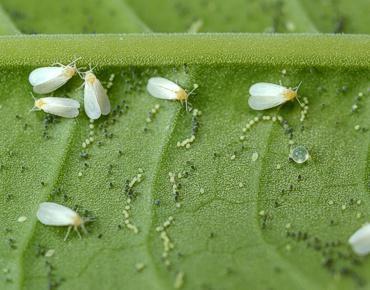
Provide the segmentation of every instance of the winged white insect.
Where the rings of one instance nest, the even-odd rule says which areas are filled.
[[[91,71],[87,71],[84,76],[84,105],[85,111],[88,117],[93,120],[97,119],[102,115],[108,115],[111,109],[110,102],[106,91],[103,87],[101,83]]]
[[[71,99],[67,98],[53,97],[43,97],[45,98],[34,99],[34,108],[31,110],[42,110],[47,113],[67,118],[74,118],[78,116],[79,112],[80,105],[78,101]]]
[[[32,86],[35,93],[42,94],[47,94],[56,90],[62,86],[78,72],[76,65],[77,58],[76,60],[67,65],[59,64],[58,62],[58,66],[44,67],[38,68],[32,71],[29,76],[29,81]]]
[[[260,82],[262,83],[257,83],[252,85],[249,90],[250,95],[248,103],[251,108],[255,110],[263,110],[272,108],[280,105],[284,103],[297,97],[297,92],[299,88],[300,84],[294,89],[283,87],[285,86],[269,83]]]
[[[148,80],[147,89],[150,95],[156,98],[170,100],[177,100],[181,102],[185,101],[186,105],[188,98],[199,85],[195,84],[193,90],[188,93],[181,87],[177,84],[165,78],[159,77],[153,77]]]
[[[72,228],[76,231],[79,237],[82,238],[77,228],[81,227],[84,233],[87,233],[84,224],[90,220],[89,218],[85,218],[81,217],[78,213],[71,209],[62,205],[56,203],[50,202],[42,202],[39,206],[37,213],[37,217],[39,221],[45,225],[56,226],[68,226],[68,230],[64,240],[67,240],[68,237]]]

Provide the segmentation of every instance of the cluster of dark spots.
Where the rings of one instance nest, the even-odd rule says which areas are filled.
[[[188,64],[186,63],[184,63],[183,66],[183,70],[185,74],[189,74],[190,73],[190,69]]]
[[[21,165],[21,173],[24,173],[26,171],[27,167],[25,165]]]
[[[46,260],[45,259],[45,264],[47,276],[48,284],[48,290],[54,290],[59,288],[65,280],[63,277],[58,277],[56,273],[56,269],[55,268],[50,261]]]
[[[284,132],[288,137],[291,141],[293,138],[293,134],[294,130],[292,126],[290,126],[287,120],[283,120],[282,123],[283,128]]]
[[[114,118],[122,116],[124,114],[128,112],[129,107],[125,100],[123,98],[118,105],[117,103],[116,107],[115,105],[111,112],[111,116]]]
[[[160,206],[161,203],[159,199],[156,199],[154,202],[154,203],[156,206]]]
[[[12,200],[13,200],[14,196],[12,193],[6,193],[5,196],[5,201],[8,202]]]
[[[185,169],[182,170],[177,173],[169,172],[169,176],[170,182],[172,185],[172,192],[175,203],[179,203],[181,199],[181,194],[182,184],[180,180],[189,178],[194,171],[196,171],[196,167],[193,162],[194,161],[188,160],[187,160],[185,164],[186,164]]]
[[[79,214],[81,216],[88,219],[90,221],[95,221],[96,219],[96,218],[95,214],[91,211],[77,204],[75,204],[73,208],[73,210]]]
[[[53,189],[50,194],[51,199],[55,199],[57,197],[62,197],[64,202],[68,201],[69,200],[69,196],[68,195],[62,188],[63,187],[57,187],[53,188]]]
[[[296,231],[288,230],[286,234],[288,238],[300,243],[304,243],[308,249],[311,249],[321,254],[322,258],[321,266],[334,276],[339,275],[349,277],[359,286],[364,286],[367,281],[356,272],[356,268],[362,264],[363,259],[357,256],[350,250],[346,244],[339,240],[327,241],[303,231]]]
[[[49,139],[51,138],[49,134],[49,130],[51,126],[56,124],[59,123],[60,119],[58,116],[53,115],[49,114],[45,114],[43,122],[44,127],[43,132],[43,136],[45,139]]]
[[[188,160],[187,159],[186,164],[192,171],[195,171],[196,169],[196,167],[193,162],[194,161]],[[185,170],[183,173],[184,173],[184,176],[186,172],[187,173],[189,172]]]
[[[284,196],[292,192],[293,192],[294,188],[293,184],[290,184],[288,188],[286,189],[281,189],[281,191],[280,196]]]
[[[221,156],[218,152],[214,152],[213,155],[214,160],[215,159],[221,157]]]
[[[133,200],[135,200],[138,194],[139,193],[135,191],[134,187],[130,186],[130,180],[128,179],[126,179],[124,185],[124,189],[123,189],[125,196]]]
[[[112,139],[113,137],[113,133],[108,131],[108,130],[109,129],[105,128],[101,131],[103,131],[103,136],[108,139]]]
[[[125,100],[121,100],[121,102],[114,107],[111,112],[108,116],[103,122],[98,125],[98,128],[102,134],[106,139],[112,139],[114,135],[113,134],[109,129],[110,127],[114,125],[123,114],[126,113],[129,108],[129,106],[127,105]],[[102,145],[101,141],[100,144],[98,141],[98,146]]]
[[[7,242],[9,247],[11,247],[9,248],[13,250],[17,249],[16,240],[14,238],[10,237],[8,239],[7,237]]]
[[[192,122],[191,120],[192,128],[192,135],[196,135],[198,131],[200,123],[199,119],[199,115],[197,114],[192,114]]]
[[[40,257],[44,257],[47,251],[47,248],[44,246],[38,243],[35,246],[35,255],[37,258]]]
[[[203,113],[199,110],[195,108],[192,110],[191,117],[192,115],[191,124],[191,136],[181,141],[178,141],[176,145],[178,147],[182,147],[187,149],[191,148],[192,143],[195,141],[197,132],[198,132],[200,124],[199,118],[202,114]]]
[[[135,188],[138,184],[142,182],[144,170],[140,168],[138,170],[139,173],[130,180],[126,179],[124,186],[123,191],[125,198],[125,206],[123,210],[124,222],[124,226],[126,227],[134,233],[137,234],[139,233],[139,229],[131,222],[130,215],[132,208],[132,201],[136,199],[136,198],[139,194],[140,193],[136,192]]]
[[[270,214],[270,212],[266,212],[262,214],[261,213],[260,211],[260,217],[261,217],[260,221],[261,223],[261,227],[262,229],[266,229],[270,224],[270,227],[273,219],[271,212]]]

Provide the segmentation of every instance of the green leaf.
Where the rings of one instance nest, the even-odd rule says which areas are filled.
[[[2,137],[0,144],[0,289],[215,289],[370,289],[368,278],[369,258],[356,257],[347,243],[348,237],[369,219],[369,109],[370,37],[366,35],[278,34],[118,34],[94,35],[0,36],[0,132]],[[367,33],[366,0],[356,1],[357,9],[343,0],[323,4],[319,1],[130,1],[93,1],[1,0],[5,12],[0,13],[0,34],[27,33],[96,33],[170,31],[260,31],[301,32],[334,31],[336,22],[344,14],[346,21],[341,30],[354,33]],[[91,125],[82,108],[79,118],[73,120],[50,117],[41,112],[29,112],[33,104],[28,76],[32,69],[56,62],[67,63],[80,56],[79,66],[96,65],[95,73],[106,87],[113,73],[114,79],[108,92],[114,111]],[[308,98],[308,113],[304,121],[300,121],[301,108],[295,101],[265,112],[252,111],[247,104],[249,86],[260,81],[279,83],[292,88],[302,81],[299,93],[301,102]],[[82,215],[87,210],[97,218],[87,226],[89,233],[81,239],[73,231],[67,241],[63,241],[67,229],[44,226],[36,218],[37,205],[44,201],[53,201],[73,208],[77,205]],[[192,107],[201,110],[196,138],[189,149],[176,144],[191,136],[195,122],[182,104],[154,99],[146,92],[147,79],[157,75],[165,76],[191,91],[195,83],[200,86],[189,99]],[[53,95],[83,100],[80,78],[76,77]],[[297,145],[306,145],[312,158],[300,165],[288,160],[290,149]],[[242,130],[249,121],[262,115],[281,116],[288,122],[285,127],[270,120],[258,121],[247,133]],[[132,191],[126,187],[140,173],[143,180],[134,184]],[[129,223],[139,228],[137,233],[125,225],[127,212]],[[83,144],[91,135],[95,140],[84,149]],[[149,114],[158,103],[160,107],[156,115]],[[171,221],[165,232],[159,230],[166,222]],[[173,249],[165,251],[168,242],[173,244]],[[178,191],[174,195],[174,181]]]
[[[2,287],[32,289],[42,288],[63,278],[61,289],[79,288],[84,289],[116,288],[123,284],[132,289],[172,288],[178,271],[185,273],[184,288],[218,287],[239,289],[257,283],[260,289],[283,283],[285,289],[304,289],[323,288],[346,289],[365,280],[369,259],[360,259],[360,266],[352,265],[354,258],[346,243],[348,236],[368,218],[368,161],[369,135],[368,108],[369,36],[291,36],[275,35],[141,36],[119,35],[115,36],[1,37],[0,63],[3,68],[1,79],[1,132],[4,137],[1,146],[1,215],[4,242],[1,246],[2,268],[8,269]],[[28,112],[32,105],[27,77],[32,68],[59,60],[66,62],[76,56],[84,56],[81,65],[91,63],[99,66],[95,71],[102,81],[107,81],[113,72],[116,78],[109,94],[116,113],[94,123],[95,141],[87,149],[89,156],[86,160],[80,157],[84,140],[89,137],[89,123],[83,112],[77,120],[57,119],[50,123],[43,112]],[[244,150],[239,140],[244,126],[251,118],[262,115],[247,107],[248,87],[256,81],[280,82],[287,86],[295,86],[301,81],[300,95],[309,99],[309,112],[302,131],[299,120],[300,110],[297,102],[286,104],[279,110],[271,110],[270,115],[281,114],[294,130],[294,140],[308,148],[312,159],[300,166],[288,161],[289,150],[288,137],[278,124],[262,120],[246,136]],[[89,226],[89,234],[80,240],[74,234],[64,243],[65,229],[47,227],[37,222],[35,215],[39,202],[52,200],[72,207],[77,204],[93,212],[98,220]],[[194,82],[200,85],[196,95],[190,99],[193,107],[201,110],[199,130],[191,149],[179,148],[175,144],[191,135],[191,117],[180,103],[155,100],[145,92],[147,78],[159,74],[177,81],[190,90]],[[124,188],[126,180],[132,180],[140,168],[144,170],[142,182],[135,187],[138,196],[131,203],[130,222],[138,227],[140,232],[135,234],[124,226],[123,210],[127,204]],[[166,230],[175,247],[169,254],[170,268],[166,267],[162,258],[163,243],[155,227],[162,225],[171,215],[176,221]],[[82,91],[76,89],[82,81],[75,79],[55,95],[66,95],[82,100]],[[169,177],[170,172],[189,177],[178,179],[180,208],[176,207]],[[162,107],[151,123],[146,122],[148,113],[157,103]],[[365,95],[358,101],[359,111],[351,114],[351,108],[360,92]],[[55,249],[54,257],[43,257],[44,249]],[[332,257],[333,264],[322,266],[322,260]],[[26,59],[18,48],[21,42],[28,55]],[[146,267],[139,273],[135,267],[138,262]],[[334,56],[327,52],[334,47],[340,48]],[[21,215],[28,218],[23,224],[16,221]],[[252,162],[251,155],[258,152],[258,159]],[[307,233],[308,239],[300,238],[299,233]],[[341,274],[342,268],[348,268],[349,274]]]

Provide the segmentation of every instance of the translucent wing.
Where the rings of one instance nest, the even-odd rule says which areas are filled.
[[[248,103],[251,108],[255,110],[263,110],[272,108],[277,106],[285,102],[286,98],[284,97],[283,92],[287,89],[284,87],[279,85],[267,83],[258,83],[251,86],[249,90],[250,96]]]
[[[79,113],[79,109],[80,105],[78,101],[71,99],[66,98],[50,97],[46,97],[41,99],[45,103],[42,108],[45,112],[59,116],[67,118],[72,118],[77,117]]]
[[[38,68],[32,71],[29,76],[29,82],[30,82],[32,86],[36,86],[46,82],[57,77],[63,73],[64,68],[62,67],[41,67],[43,68]]]
[[[285,102],[286,101],[282,95],[278,95],[276,96],[250,96],[248,103],[251,108],[255,110],[263,110],[272,108],[277,106]]]
[[[266,83],[262,82],[261,83],[257,83],[252,85],[249,90],[250,95],[252,96],[254,95],[258,96],[262,96],[281,95],[286,89],[286,87],[279,85],[270,83]]]
[[[90,119],[98,119],[101,115],[101,111],[100,107],[96,93],[96,89],[95,89],[94,85],[89,82],[85,82],[84,91],[84,105],[85,111],[87,115]]]
[[[65,84],[71,77],[70,77],[64,73],[64,67],[46,67],[44,68],[39,68],[31,72],[29,79],[30,83],[35,87],[33,89],[35,93],[42,94],[46,94],[56,90]]]
[[[162,99],[176,100],[176,93],[182,88],[175,83],[167,79],[159,77],[154,77],[149,79],[147,86],[147,90],[151,96]]]
[[[103,87],[98,79],[96,79],[93,85],[98,103],[100,107],[101,114],[103,115],[107,115],[109,114],[111,109],[110,102],[105,89]]]
[[[73,224],[74,221],[78,215],[77,213],[69,208],[55,203],[49,202],[42,202],[39,206],[37,213],[37,217],[41,223],[46,225],[61,226],[65,226]]]

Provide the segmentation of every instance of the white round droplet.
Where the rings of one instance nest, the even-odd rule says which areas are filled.
[[[301,164],[305,162],[309,159],[310,156],[308,151],[305,146],[299,145],[292,150],[290,154],[290,158],[295,162],[299,164]]]

